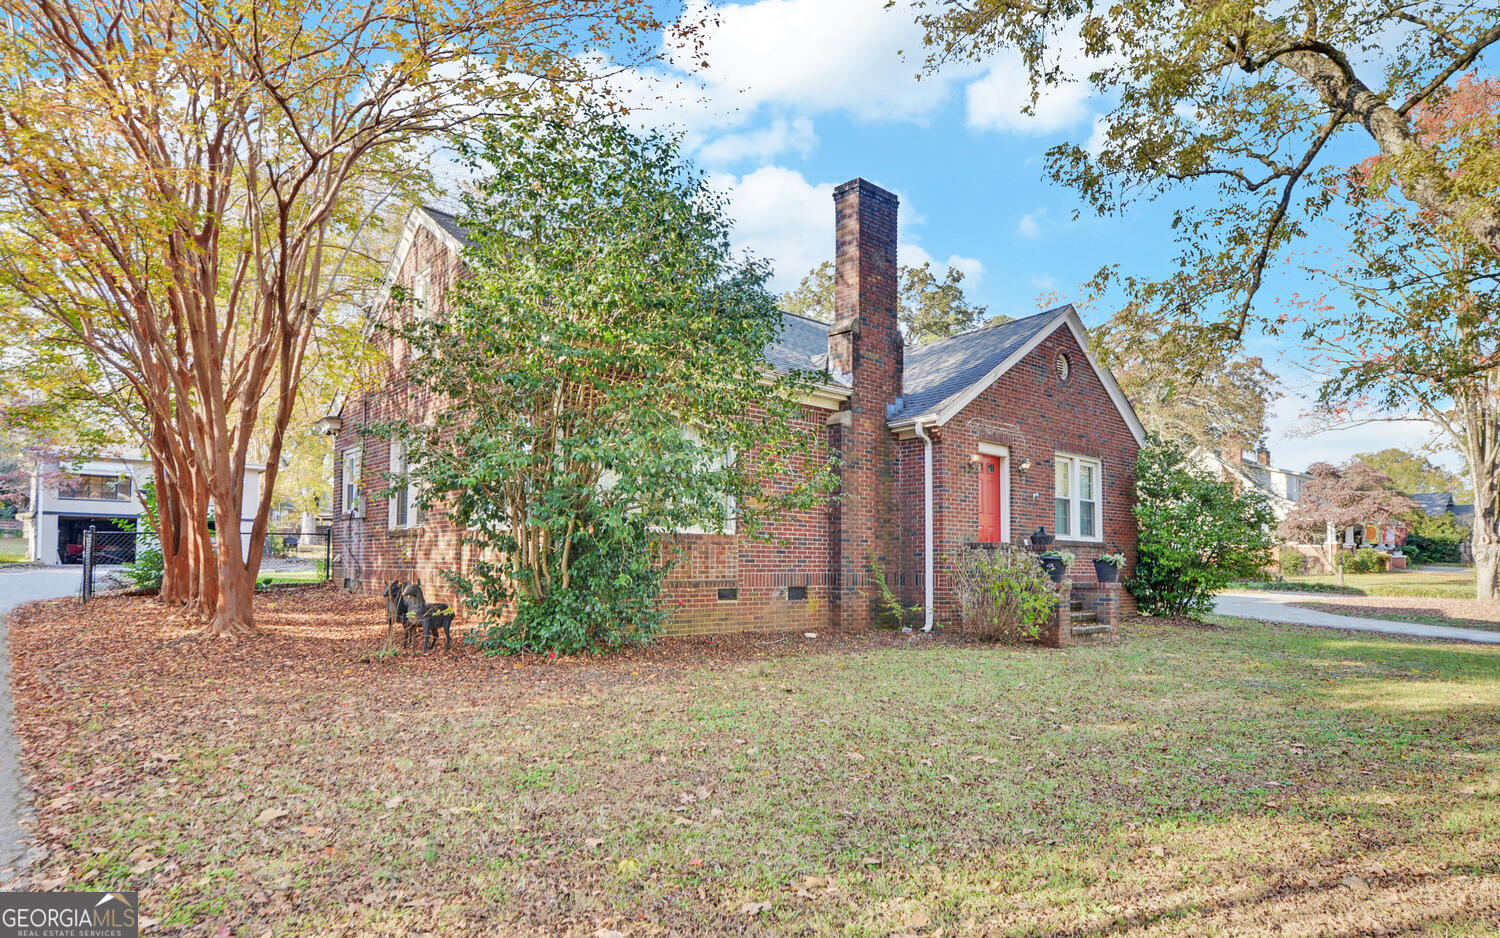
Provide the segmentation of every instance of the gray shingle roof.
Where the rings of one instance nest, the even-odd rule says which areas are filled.
[[[777,370],[798,370],[821,371],[827,368],[827,348],[829,324],[782,311],[783,330],[778,340],[766,347],[766,360]]]
[[[1424,512],[1430,516],[1434,516],[1448,511],[1456,507],[1451,493],[1417,493],[1410,496]]]
[[[891,420],[924,415],[939,409],[981,381],[993,369],[1057,319],[1069,308],[1064,306],[1027,317],[981,328],[971,332],[921,345],[907,347],[905,351],[903,396],[888,415]]]
[[[423,210],[427,213],[448,233],[465,245],[469,243],[466,229],[458,223],[454,215],[430,205],[423,205]]]

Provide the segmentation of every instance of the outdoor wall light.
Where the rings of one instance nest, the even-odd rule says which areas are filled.
[[[1031,461],[1027,459],[1022,461],[1019,467],[1019,473],[1023,475],[1027,473],[1031,466]]]

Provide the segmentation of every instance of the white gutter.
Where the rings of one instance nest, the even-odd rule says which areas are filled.
[[[934,625],[934,530],[933,505],[932,440],[921,422],[913,425],[916,436],[924,441],[924,584],[925,592],[924,603],[925,623],[922,631],[931,632]]]

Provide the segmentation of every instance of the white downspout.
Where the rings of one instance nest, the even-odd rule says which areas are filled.
[[[924,582],[925,593],[924,602],[925,623],[922,631],[931,632],[934,625],[934,555],[933,473],[932,440],[921,422],[914,423],[915,434],[924,442]]]

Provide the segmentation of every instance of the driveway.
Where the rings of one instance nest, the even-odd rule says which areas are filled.
[[[1500,645],[1500,631],[1494,631],[1348,616],[1295,607],[1289,604],[1309,601],[1315,594],[1258,592],[1254,593],[1221,593],[1215,599],[1215,612],[1223,615],[1274,622],[1311,626]]]
[[[4,614],[16,606],[30,601],[76,595],[80,585],[80,568],[34,567],[0,569],[0,884],[11,879],[25,852],[22,823],[29,808],[24,775],[21,770],[19,744],[13,728],[13,712],[10,677],[9,634]]]

